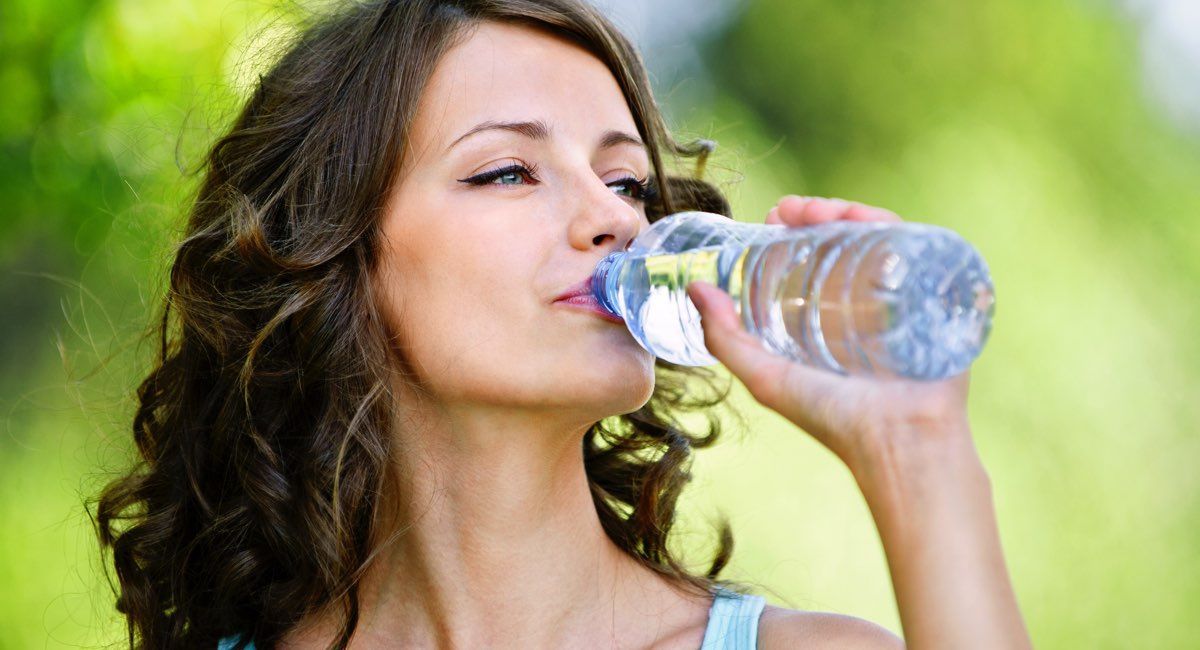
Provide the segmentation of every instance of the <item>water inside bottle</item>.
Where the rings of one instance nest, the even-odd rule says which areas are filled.
[[[648,350],[652,350],[658,356],[674,363],[692,366],[712,365],[718,362],[705,348],[699,313],[686,294],[686,286],[697,279],[715,285],[719,283],[717,264],[721,250],[719,246],[688,251],[684,253],[636,256],[629,259],[622,273],[633,281],[621,284],[617,300],[636,309],[636,317],[626,321],[632,333]]]
[[[825,229],[819,237],[797,232],[795,237],[744,246],[715,246],[674,253],[641,253],[629,256],[613,286],[631,332],[646,348],[665,360],[684,365],[710,365],[717,362],[706,349],[699,314],[686,295],[686,286],[699,279],[723,288],[731,296],[744,326],[770,351],[839,373],[882,377],[939,378],[959,373],[974,360],[988,335],[994,301],[986,266],[980,257],[954,233],[940,228],[911,226],[903,233],[882,224],[850,224]]]
[[[896,341],[897,306],[900,296],[897,292],[907,268],[901,256],[875,244],[886,232],[878,231],[865,236],[841,233],[798,251],[779,246],[768,246],[767,257],[778,257],[791,262],[792,270],[782,277],[776,298],[765,296],[757,299],[778,305],[781,330],[787,336],[775,347],[794,349],[793,354],[808,363],[843,373],[894,376],[894,370],[873,361],[887,354],[889,340]],[[858,268],[868,269],[866,273],[855,273]],[[846,250],[853,243],[856,250]]]

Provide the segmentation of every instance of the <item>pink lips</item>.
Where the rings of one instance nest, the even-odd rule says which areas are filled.
[[[596,297],[592,294],[590,277],[570,287],[555,300],[555,304],[564,304],[594,313],[611,322],[624,324],[623,319],[610,313],[600,305]]]

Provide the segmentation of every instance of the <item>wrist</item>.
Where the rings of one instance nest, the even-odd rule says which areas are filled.
[[[966,481],[987,484],[988,478],[973,441],[969,425],[965,421],[949,423],[937,422],[896,424],[874,432],[867,436],[853,458],[847,460],[848,467],[861,488],[868,496],[877,491],[895,493],[902,487],[924,486],[934,488]]]
[[[911,647],[993,647],[1030,648],[1030,644],[1005,565],[990,482],[966,425],[947,428],[928,426],[912,429],[902,426],[874,437],[857,458],[853,471],[875,521],[888,562],[905,636]]]

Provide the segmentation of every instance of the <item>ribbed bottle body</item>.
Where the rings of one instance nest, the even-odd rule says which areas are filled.
[[[640,235],[627,252],[613,254],[598,266],[593,289],[601,303],[623,318],[636,340],[655,355],[681,365],[697,366],[717,363],[704,345],[699,315],[684,291],[689,283],[700,279],[724,289],[733,299],[744,326],[770,350],[803,363],[843,374],[935,379],[959,374],[977,357],[988,337],[994,310],[994,293],[986,264],[972,246],[948,229],[916,223],[836,222],[801,228],[740,224],[724,218],[691,218],[683,225],[664,224],[668,216]]]

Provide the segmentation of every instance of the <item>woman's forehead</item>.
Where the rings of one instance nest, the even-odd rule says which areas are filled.
[[[419,103],[412,134],[437,149],[439,142],[443,147],[482,122],[515,122],[541,120],[552,125],[555,131],[576,132],[583,137],[593,131],[619,129],[638,132],[621,89],[608,67],[588,51],[566,39],[529,27],[496,23],[483,23],[473,29],[437,63]]]

